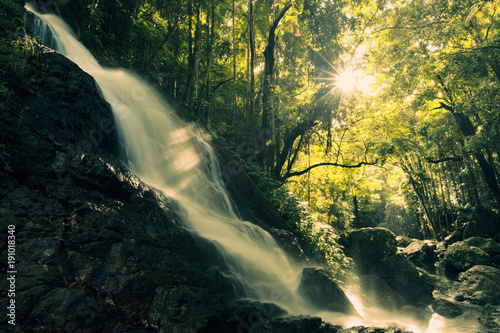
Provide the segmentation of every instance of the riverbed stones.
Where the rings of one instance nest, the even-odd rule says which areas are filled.
[[[463,311],[459,306],[452,302],[444,299],[437,299],[433,302],[432,306],[432,310],[436,313],[444,317],[449,318],[454,318],[464,313],[463,312]]]
[[[464,272],[459,274],[459,279],[461,282],[456,294],[455,299],[459,301],[468,301],[475,304],[482,305],[488,304],[496,305],[500,305],[500,269],[489,266],[481,265],[477,265]]]
[[[470,245],[463,241],[452,244],[453,245],[449,246],[444,255],[443,261],[446,268],[451,271],[458,272],[462,272],[467,270],[471,268],[476,265],[488,265],[491,263],[491,259],[490,255],[478,247]]]

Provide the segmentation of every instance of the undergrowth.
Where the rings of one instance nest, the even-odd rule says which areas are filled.
[[[280,214],[292,229],[296,236],[303,240],[307,246],[309,251],[314,254],[315,258],[319,261],[324,263],[327,269],[331,271],[334,275],[343,275],[351,264],[345,255],[341,247],[336,241],[337,236],[334,229],[330,226],[321,223],[313,217],[308,206],[297,199],[297,197],[286,188],[283,183],[271,177],[261,169],[259,165],[251,161],[244,160],[240,155],[234,152],[234,148],[222,138],[216,136],[214,140],[218,147],[226,151],[239,163],[259,188],[277,209]]]

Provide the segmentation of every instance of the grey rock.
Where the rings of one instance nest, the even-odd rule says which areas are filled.
[[[450,301],[442,299],[437,299],[433,302],[432,306],[432,310],[436,313],[444,317],[449,318],[454,318],[462,314],[463,314],[463,310],[457,305]]]
[[[346,255],[353,258],[358,268],[362,270],[368,270],[376,265],[381,259],[391,256],[395,254],[397,250],[397,243],[395,234],[390,230],[383,228],[362,228],[351,232],[340,242],[344,247]]]
[[[477,265],[464,272],[459,274],[459,279],[461,282],[456,294],[455,299],[459,301],[468,301],[480,305],[484,305],[488,303],[494,305],[500,305],[500,269],[489,266]]]
[[[357,314],[357,312],[343,291],[327,272],[323,269],[319,268],[303,268],[302,275],[298,291],[301,295],[311,303],[311,305],[319,309],[349,314]]]
[[[428,274],[417,269],[414,264],[409,261],[404,255],[395,255],[383,259],[378,263],[374,272],[390,286],[393,291],[403,296],[403,297],[409,305],[424,306],[430,303],[433,298],[432,293],[434,289],[434,283]]]
[[[444,255],[443,262],[446,268],[452,271],[456,271],[461,272],[465,271],[471,268],[476,265],[489,265],[491,262],[491,258],[488,254],[478,247],[468,245],[468,244],[463,241],[452,244],[453,245],[449,246]]]

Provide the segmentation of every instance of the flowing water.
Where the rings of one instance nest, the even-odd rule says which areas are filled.
[[[213,149],[207,141],[204,134],[193,126],[180,120],[157,92],[135,75],[122,69],[110,69],[102,68],[93,56],[76,38],[67,24],[55,15],[37,13],[31,6],[26,7],[39,18],[35,23],[36,35],[52,40],[47,44],[74,62],[83,70],[93,76],[106,99],[112,107],[119,134],[125,149],[128,167],[146,183],[160,190],[181,204],[188,228],[216,244],[230,268],[233,275],[240,281],[249,297],[264,301],[276,302],[290,310],[292,305],[301,307],[302,299],[296,295],[297,281],[300,269],[292,264],[286,255],[269,233],[250,222],[240,220],[234,212],[220,176],[218,163]]]
[[[55,15],[37,13],[31,5],[26,8],[38,17],[36,25],[37,34],[50,46],[74,62],[95,79],[105,98],[111,104],[120,137],[125,149],[128,167],[146,183],[160,190],[178,202],[182,208],[187,228],[214,243],[222,254],[232,273],[242,284],[249,298],[276,303],[291,313],[317,315],[332,323],[349,327],[353,325],[369,325],[386,326],[393,324],[417,332],[425,331],[427,324],[419,327],[396,314],[365,307],[356,295],[346,290],[347,294],[363,318],[347,316],[329,312],[312,312],[308,304],[297,293],[298,281],[302,267],[293,264],[268,232],[249,222],[240,220],[234,212],[221,180],[217,159],[203,132],[180,120],[157,92],[135,75],[122,69],[103,69],[93,56],[76,38],[67,24]]]

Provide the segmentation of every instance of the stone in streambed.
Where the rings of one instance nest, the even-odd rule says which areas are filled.
[[[432,310],[436,313],[444,317],[449,318],[454,318],[462,314],[463,314],[463,310],[458,306],[452,302],[442,299],[438,299],[433,302],[432,306]]]
[[[344,292],[332,278],[328,272],[320,268],[304,268],[302,272],[302,278],[298,290],[301,295],[315,307],[322,310],[326,310],[330,311],[356,315],[358,314],[354,307],[347,297]]]
[[[500,269],[489,266],[477,265],[466,271],[460,274],[459,279],[461,282],[456,294],[455,299],[459,301],[468,301],[480,305],[484,305],[488,303],[494,305],[500,305]]]

